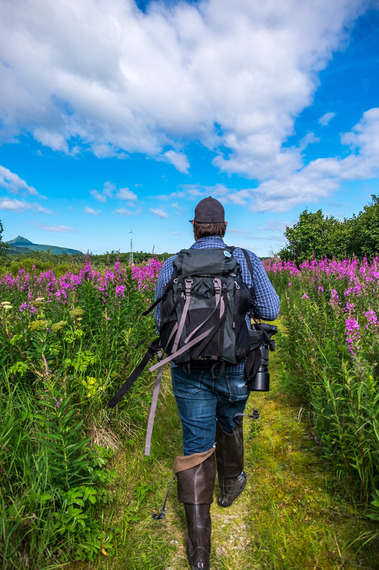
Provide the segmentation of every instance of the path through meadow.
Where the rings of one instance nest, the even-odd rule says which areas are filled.
[[[250,415],[255,408],[261,413],[258,421],[245,417],[244,430],[248,483],[245,491],[228,510],[220,508],[215,501],[211,509],[213,523],[211,568],[217,570],[266,569],[351,569],[355,568],[376,569],[379,553],[372,536],[375,532],[374,524],[360,516],[338,493],[301,407],[294,399],[280,392],[278,378],[280,365],[277,354],[270,354],[271,390],[267,393],[251,393],[246,412]],[[185,552],[185,524],[183,511],[176,498],[176,482],[171,490],[164,519],[155,522],[150,515],[159,510],[172,474],[171,468],[175,455],[181,453],[181,433],[167,370],[159,402],[153,440],[153,450],[150,458],[143,458],[143,443],[138,444],[137,449],[118,456],[117,462],[121,475],[119,495],[113,517],[123,525],[124,533],[118,540],[117,554],[102,565],[114,569],[179,570],[188,568]]]

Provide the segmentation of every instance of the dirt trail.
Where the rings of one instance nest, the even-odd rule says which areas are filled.
[[[362,545],[375,531],[375,526],[355,512],[344,499],[332,491],[333,479],[328,475],[327,465],[320,459],[319,450],[301,408],[297,402],[280,392],[278,385],[279,360],[276,353],[270,356],[271,390],[267,393],[251,393],[246,411],[247,415],[257,408],[260,414],[260,420],[245,418],[244,425],[246,470],[248,478],[247,488],[229,509],[222,509],[214,502],[211,508],[213,528],[211,566],[212,570],[271,569],[378,569],[379,552],[371,540],[366,546]],[[188,569],[185,552],[185,523],[183,510],[176,497],[176,482],[171,491],[164,520],[154,521],[150,515],[160,509],[171,476],[174,456],[181,453],[181,431],[173,396],[166,377],[154,428],[152,458],[143,458],[142,449],[135,455],[132,451],[125,460],[124,480],[120,482],[124,490],[119,499],[115,518],[124,525],[123,538],[114,557],[101,566],[115,569],[180,570]]]

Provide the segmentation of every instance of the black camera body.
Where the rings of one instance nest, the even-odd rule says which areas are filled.
[[[269,386],[270,376],[268,370],[269,351],[275,351],[275,340],[271,337],[276,334],[278,330],[277,326],[266,323],[259,324],[253,325],[253,328],[249,331],[251,343],[251,350],[256,352],[257,364],[248,379],[246,384],[249,390],[254,391],[269,391]]]

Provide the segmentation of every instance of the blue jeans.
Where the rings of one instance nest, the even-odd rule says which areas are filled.
[[[189,455],[206,451],[213,447],[215,442],[216,426],[216,418],[224,432],[231,433],[236,424],[235,414],[243,414],[249,394],[243,372],[225,372],[220,378],[214,379],[209,371],[192,371],[190,375],[180,368],[175,367],[171,369],[173,390],[176,400],[179,414],[182,422],[183,434],[183,455]]]

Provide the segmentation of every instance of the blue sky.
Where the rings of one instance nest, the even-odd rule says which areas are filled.
[[[193,243],[190,220],[197,202],[210,194],[224,203],[228,222],[227,243],[247,247],[263,257],[277,251],[285,244],[283,233],[305,208],[342,218],[357,214],[379,190],[379,0],[320,0],[300,3],[296,0],[272,0],[266,3],[256,0],[199,0],[195,2],[114,0],[0,0],[0,218],[4,227],[3,240],[11,240],[19,234],[36,243],[64,246],[97,253],[115,250],[128,251],[132,230],[134,251],[174,252]]]

